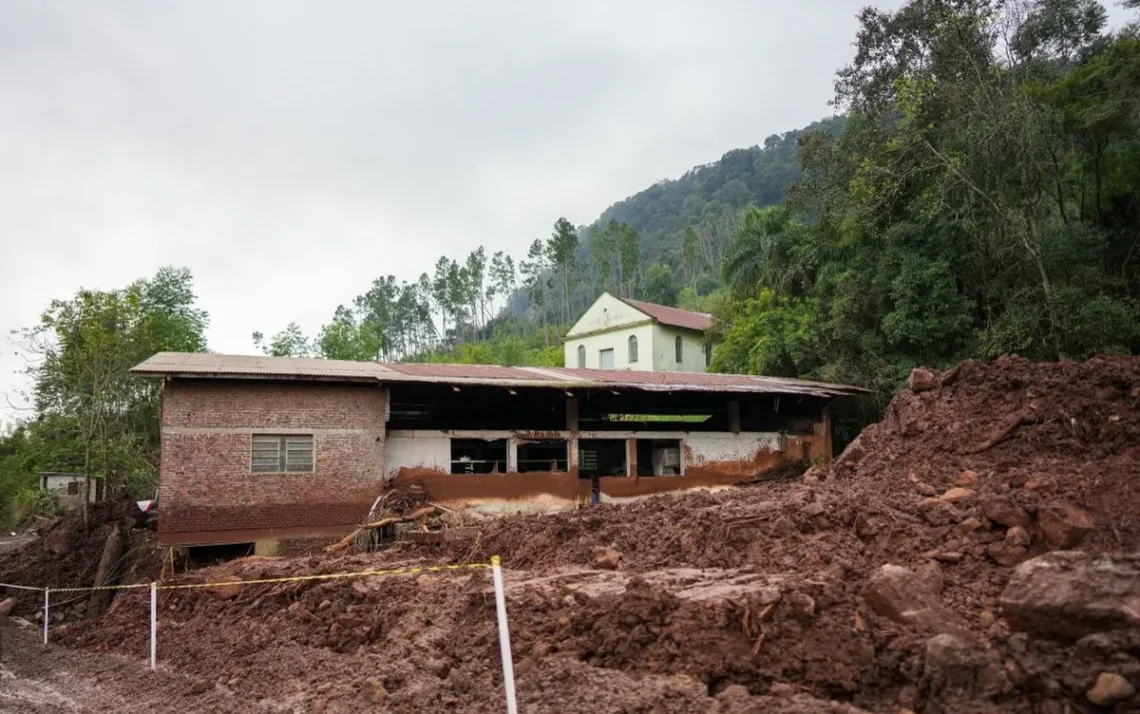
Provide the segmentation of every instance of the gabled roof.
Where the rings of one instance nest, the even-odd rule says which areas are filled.
[[[705,331],[713,327],[713,315],[706,313],[692,312],[673,307],[626,298],[617,297],[629,306],[650,316],[659,324],[698,331]]]
[[[384,363],[295,358],[164,352],[155,355],[132,369],[135,374],[184,378],[260,379],[375,383],[382,384],[414,383],[567,389],[598,389],[646,391],[778,394],[804,395],[827,398],[858,394],[867,390],[843,385],[801,380],[732,374],[520,367],[485,365],[456,365],[425,363]]]

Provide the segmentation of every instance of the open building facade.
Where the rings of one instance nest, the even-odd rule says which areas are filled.
[[[691,489],[729,486],[790,462],[819,462],[832,458],[829,402],[859,390],[839,385],[755,376],[432,364],[387,364],[287,358],[161,353],[134,368],[135,373],[164,379],[159,484],[159,540],[165,545],[256,543],[258,552],[274,553],[281,541],[342,536],[362,521],[378,496],[391,485],[421,484],[432,500],[444,506],[497,513],[569,509]]]

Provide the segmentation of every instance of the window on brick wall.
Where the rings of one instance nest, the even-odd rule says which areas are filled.
[[[251,470],[255,473],[310,472],[314,471],[314,435],[293,434],[282,435],[254,434],[252,438],[252,449]]]

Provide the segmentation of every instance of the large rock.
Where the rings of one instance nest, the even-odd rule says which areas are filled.
[[[1001,606],[1011,625],[1015,628],[1067,639],[1078,639],[1091,633],[1140,626],[1140,554],[1100,556],[1074,551],[1057,551],[1028,560],[1016,568],[1000,599]]]
[[[936,585],[928,573],[918,573],[900,566],[887,564],[880,567],[871,578],[862,595],[869,606],[878,614],[899,623],[934,632],[960,633],[963,629],[961,621],[943,605],[934,589]]]
[[[1076,547],[1093,528],[1095,524],[1092,516],[1082,509],[1064,502],[1054,502],[1037,510],[1038,525],[1047,543],[1053,550],[1067,550]]]
[[[1109,707],[1132,696],[1136,691],[1134,686],[1129,681],[1119,674],[1108,672],[1102,672],[1091,689],[1086,694],[1086,698],[1092,703],[1101,707]]]
[[[999,496],[991,496],[981,499],[980,505],[985,516],[991,521],[1007,528],[1017,526],[1028,528],[1031,524],[1031,520],[1027,513],[1008,498]]]
[[[17,603],[17,599],[14,597],[10,597],[0,601],[0,617],[8,617],[14,609]]]
[[[938,387],[938,380],[936,375],[933,371],[923,368],[915,368],[908,379],[907,386],[911,391],[916,393],[933,390]]]

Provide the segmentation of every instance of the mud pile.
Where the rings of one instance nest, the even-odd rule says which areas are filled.
[[[92,586],[101,574],[104,584],[144,581],[160,575],[161,557],[154,543],[154,532],[147,527],[146,516],[128,496],[95,504],[89,510],[87,527],[78,512],[45,522],[35,529],[35,539],[17,550],[0,554],[0,582],[38,586],[46,585],[59,588]],[[53,612],[57,621],[84,616],[90,594],[76,594],[57,598]],[[34,617],[42,616],[42,592],[12,591],[0,594],[0,598],[11,596],[18,600],[13,614]],[[118,532],[119,547],[109,554],[110,558],[100,575],[100,564],[112,531]]]
[[[562,514],[503,517],[466,529],[450,529],[443,544],[404,544],[373,553],[302,558],[248,558],[183,576],[201,582],[388,567],[414,562],[469,563],[500,554],[508,569],[508,604],[522,711],[595,712],[1045,712],[1140,711],[1140,633],[1134,603],[1140,600],[1139,561],[1106,555],[1140,549],[1140,359],[1102,358],[1083,363],[1038,364],[1007,357],[989,365],[968,363],[943,374],[920,371],[892,402],[883,422],[867,429],[832,466],[812,471],[801,481],[653,499]],[[199,691],[222,692],[272,708],[302,711],[501,711],[503,704],[489,575],[481,571],[343,581],[301,582],[163,592],[160,601],[160,661],[190,677]],[[118,597],[105,616],[60,627],[58,639],[81,647],[146,653],[148,595],[132,592]]]

